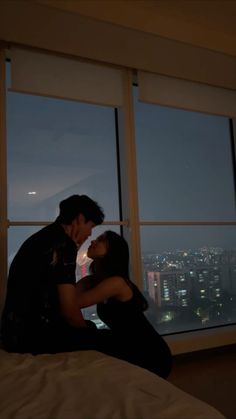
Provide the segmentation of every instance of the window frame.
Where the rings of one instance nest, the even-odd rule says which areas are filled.
[[[6,83],[6,53],[4,48],[0,48],[0,110],[1,108],[0,117],[0,204],[0,268],[0,315],[2,311],[5,298],[7,279],[7,232],[8,228],[7,211],[7,164],[6,157],[7,153],[6,136],[6,89],[5,91]]]
[[[140,235],[140,226],[151,225],[197,225],[196,224],[212,225],[211,222],[167,222],[163,221],[155,222],[151,222],[139,219],[136,157],[135,136],[134,111],[133,104],[133,81],[135,76],[134,71],[126,69],[124,74],[123,87],[123,96],[124,102],[123,107],[117,110],[117,128],[119,135],[120,177],[120,188],[122,207],[121,205],[123,219],[118,222],[112,220],[104,222],[104,225],[120,225],[123,231],[124,237],[128,240],[130,247],[130,264],[132,276],[135,283],[142,289],[142,273],[141,258]],[[41,222],[34,221],[30,222],[20,222],[7,220],[7,173],[6,152],[7,148],[6,127],[6,95],[5,91],[6,79],[5,64],[7,53],[4,48],[0,48],[0,106],[1,110],[0,119],[0,216],[0,309],[2,311],[5,296],[7,281],[7,234],[9,226],[26,225],[43,226],[50,222],[45,221]],[[236,325],[227,325],[209,329],[198,331],[176,333],[165,337],[171,348],[173,354],[189,352],[197,350],[236,343]],[[214,225],[236,225],[236,222],[214,222]],[[232,127],[236,133],[236,120],[232,119]],[[235,160],[236,139],[234,135],[234,162]]]

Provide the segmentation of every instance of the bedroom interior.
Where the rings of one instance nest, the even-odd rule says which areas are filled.
[[[124,179],[121,178],[121,189],[127,183],[130,195],[124,198],[123,219],[110,224],[117,228],[121,226],[131,246],[131,266],[138,285],[142,288],[141,250],[135,243],[140,241],[138,209],[132,207],[132,202],[138,202],[138,194],[132,172],[137,163],[133,157],[135,130],[131,123],[133,116],[129,108],[132,82],[139,86],[140,100],[155,105],[159,100],[162,105],[229,117],[235,130],[236,105],[236,2],[224,0],[55,0],[0,0],[0,100],[2,111],[0,117],[0,173],[1,177],[0,198],[0,218],[1,222],[0,241],[0,308],[4,303],[8,265],[7,235],[9,227],[20,227],[25,224],[21,221],[10,220],[7,210],[6,153],[6,131],[5,60],[11,61],[12,69],[10,91],[46,96],[65,98],[103,105],[115,106],[125,109],[120,130],[123,136],[121,151],[128,155],[126,164],[128,169],[124,167]],[[4,419],[16,418],[55,419],[95,419],[178,418],[207,419],[236,419],[236,411],[234,399],[234,372],[236,368],[236,329],[234,320],[231,324],[181,333],[167,333],[165,337],[174,354],[174,366],[167,383],[140,369],[94,352],[69,355],[41,356],[36,360],[29,356],[0,352],[2,390],[0,396],[0,403]],[[54,61],[61,70],[70,69],[74,81],[79,73],[83,83],[75,85],[65,81],[64,91],[57,92],[57,86],[50,75],[37,80],[37,66],[46,71],[54,66]],[[86,393],[81,410],[76,390],[79,386]],[[219,224],[233,229],[236,224],[235,217]],[[88,74],[95,73],[92,95],[87,88],[93,81]],[[166,85],[171,85],[171,101],[165,94]],[[105,94],[101,100],[100,77],[101,76]],[[102,386],[105,394],[98,398],[98,391]],[[117,398],[113,399],[112,387],[117,390]],[[35,226],[43,225],[41,218]],[[182,97],[175,83],[180,86]],[[200,94],[198,86],[204,86]],[[25,223],[31,228],[33,222]],[[156,90],[160,96],[156,100]],[[188,222],[179,225],[187,226]]]

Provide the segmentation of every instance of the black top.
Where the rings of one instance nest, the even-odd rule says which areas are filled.
[[[102,321],[110,328],[113,335],[113,345],[106,345],[110,351],[105,352],[109,355],[114,356],[146,369],[164,378],[168,377],[172,364],[172,356],[169,347],[162,337],[149,322],[144,313],[146,307],[145,300],[136,286],[132,283],[130,283],[133,293],[132,298],[125,302],[119,301],[114,298],[110,298],[106,301],[97,305],[97,312]]]
[[[76,264],[77,248],[75,244],[65,232],[61,225],[56,222],[54,222],[33,235],[24,242],[12,262],[9,272],[6,300],[2,318],[2,335],[3,341],[10,345],[17,345],[17,342],[34,333],[40,333],[45,328],[59,328],[65,323],[60,315],[57,288],[57,284],[62,284],[66,283],[73,284],[76,282],[75,273]]]
[[[142,299],[140,302],[140,292],[134,285],[132,286],[133,294],[132,298],[127,301],[123,302],[118,300],[114,298],[110,298],[106,301],[97,305],[97,312],[100,319],[111,329],[123,335],[125,334],[132,339],[138,338],[145,335],[156,334],[155,330],[149,322],[144,314],[143,310],[143,306]]]
[[[164,339],[158,333],[148,321],[144,314],[140,297],[139,291],[132,287],[133,291],[133,297],[124,303],[113,298],[110,298],[105,302],[97,304],[97,312],[102,321],[110,328],[113,333],[113,339],[114,343],[112,349],[108,355],[114,356],[118,357],[148,370],[164,378],[168,376],[170,372],[172,364],[172,358],[170,350]]]

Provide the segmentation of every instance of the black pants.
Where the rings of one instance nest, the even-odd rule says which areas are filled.
[[[140,336],[136,337],[132,335],[132,331],[127,335],[120,333],[114,333],[109,330],[101,330],[97,332],[104,332],[104,334],[101,333],[97,343],[100,351],[106,353],[106,354],[129,362],[133,364],[148,370],[165,379],[169,376],[172,368],[172,355],[170,350],[164,339],[157,333],[145,336]],[[112,335],[106,335],[106,332],[110,332]]]
[[[143,336],[134,337],[131,330],[129,335],[121,332],[119,333],[109,329],[98,329],[94,328],[78,329],[70,328],[64,338],[62,343],[61,338],[57,343],[54,352],[82,350],[96,350],[119,359],[124,360],[148,370],[166,379],[169,375],[172,367],[172,356],[169,347],[161,336],[157,332]]]
[[[34,355],[49,353],[71,352],[81,350],[96,350],[105,354],[131,363],[146,369],[166,379],[171,371],[172,363],[172,357],[169,348],[162,337],[156,333],[154,336],[149,336],[134,338],[132,334],[126,335],[120,333],[116,333],[108,329],[98,329],[91,324],[90,327],[78,329],[79,328],[68,327],[58,330],[43,330],[31,333],[20,340],[17,345],[7,345],[6,349],[11,352],[30,353]]]

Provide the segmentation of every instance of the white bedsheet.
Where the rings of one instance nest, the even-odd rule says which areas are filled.
[[[0,419],[7,419],[159,419],[224,419],[223,415],[207,404],[189,395],[163,379],[141,368],[94,351],[88,351],[37,356],[14,354],[9,354],[0,349]]]

